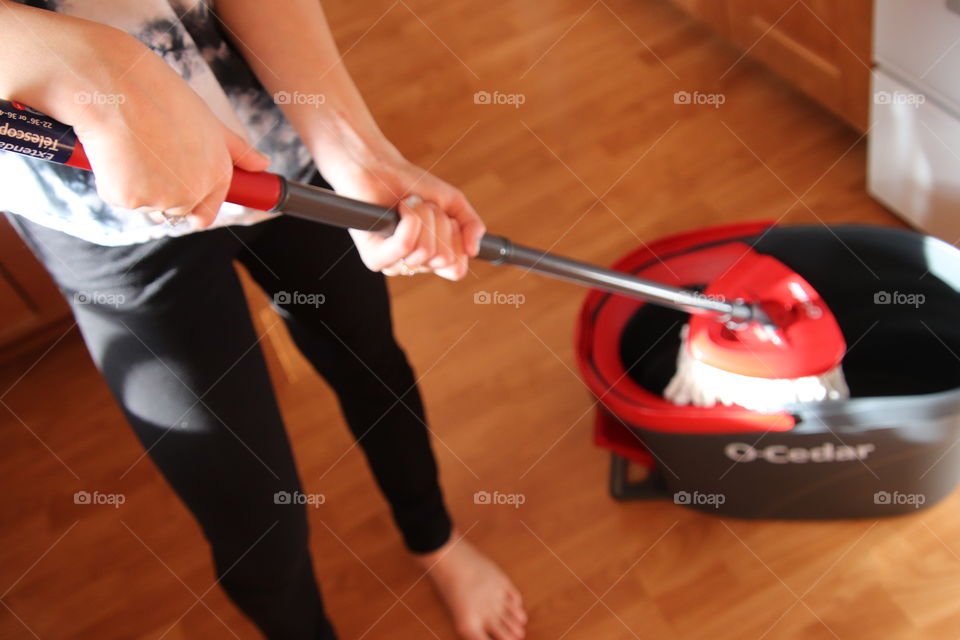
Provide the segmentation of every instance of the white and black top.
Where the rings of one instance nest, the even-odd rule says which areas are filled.
[[[243,135],[272,160],[270,171],[294,180],[307,180],[314,170],[309,154],[271,97],[263,88],[240,54],[224,36],[209,0],[17,0],[24,4],[110,25],[134,36],[166,61],[210,107],[227,126]],[[147,215],[108,205],[98,198],[92,173],[11,153],[0,153],[0,209],[26,217],[35,222],[101,245],[120,245],[138,243],[165,236],[190,233],[189,225],[172,226],[154,222]],[[231,204],[224,204],[214,226],[256,223],[272,215]]]

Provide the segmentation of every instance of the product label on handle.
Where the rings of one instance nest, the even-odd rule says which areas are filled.
[[[62,164],[67,162],[73,153],[77,140],[72,128],[26,106],[15,102],[0,100],[0,151],[8,151]]]

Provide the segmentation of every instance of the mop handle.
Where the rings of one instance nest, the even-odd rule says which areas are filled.
[[[513,243],[505,237],[486,233],[481,240],[477,257],[495,264],[507,264],[605,291],[636,296],[653,303],[690,313],[715,315],[726,321],[742,322],[752,319],[757,311],[749,304],[711,299],[696,292],[670,286]],[[287,180],[281,176],[266,172],[250,172],[234,167],[232,180],[225,201],[262,211],[275,212],[339,227],[365,230],[389,236],[400,220],[396,210],[344,197],[326,189]],[[82,145],[70,127],[22,104],[0,100],[0,149],[86,170],[92,169]]]

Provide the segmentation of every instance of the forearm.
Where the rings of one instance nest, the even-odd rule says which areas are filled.
[[[216,8],[231,37],[266,89],[275,96],[280,92],[307,96],[308,100],[287,100],[281,106],[310,151],[321,173],[338,193],[364,201],[398,208],[401,220],[390,239],[356,229],[350,230],[362,259],[369,269],[394,275],[419,266],[456,281],[466,274],[468,255],[476,256],[485,227],[462,192],[406,160],[383,136],[344,66],[318,0],[286,0],[282,3],[267,3],[260,0],[217,0]],[[309,98],[323,95],[323,101]]]
[[[253,0],[217,0],[216,9],[232,39],[267,90],[274,95],[283,92],[292,98],[281,107],[324,171],[323,163],[355,162],[364,165],[397,153],[380,131],[343,63],[318,0],[287,0],[279,10],[276,4]]]
[[[108,100],[96,105],[91,98],[94,93],[122,93],[116,82],[121,75],[122,55],[131,52],[137,43],[118,30],[96,23],[0,0],[0,78],[0,97],[25,103],[66,123],[77,126],[103,117]]]

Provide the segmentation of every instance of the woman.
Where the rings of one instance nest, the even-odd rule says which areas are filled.
[[[274,497],[302,489],[232,262],[238,259],[275,302],[300,350],[333,387],[411,553],[435,581],[463,638],[521,638],[526,618],[518,593],[498,567],[455,533],[443,502],[420,399],[410,367],[393,337],[383,274],[431,272],[453,280],[461,278],[485,228],[461,192],[407,162],[379,131],[342,63],[317,0],[268,3],[255,0],[217,0],[215,10],[200,0],[0,1],[3,41],[0,51],[0,96],[30,105],[76,128],[96,175],[1,153],[2,206],[68,298],[90,352],[147,452],[199,522],[210,543],[220,584],[269,639],[334,638],[312,571],[305,508]],[[253,171],[269,169],[295,180],[309,180],[355,198],[399,207],[402,222],[388,240],[358,231],[347,232],[222,204],[234,166]],[[280,295],[286,292],[323,294],[324,304],[313,304],[319,297]]]

